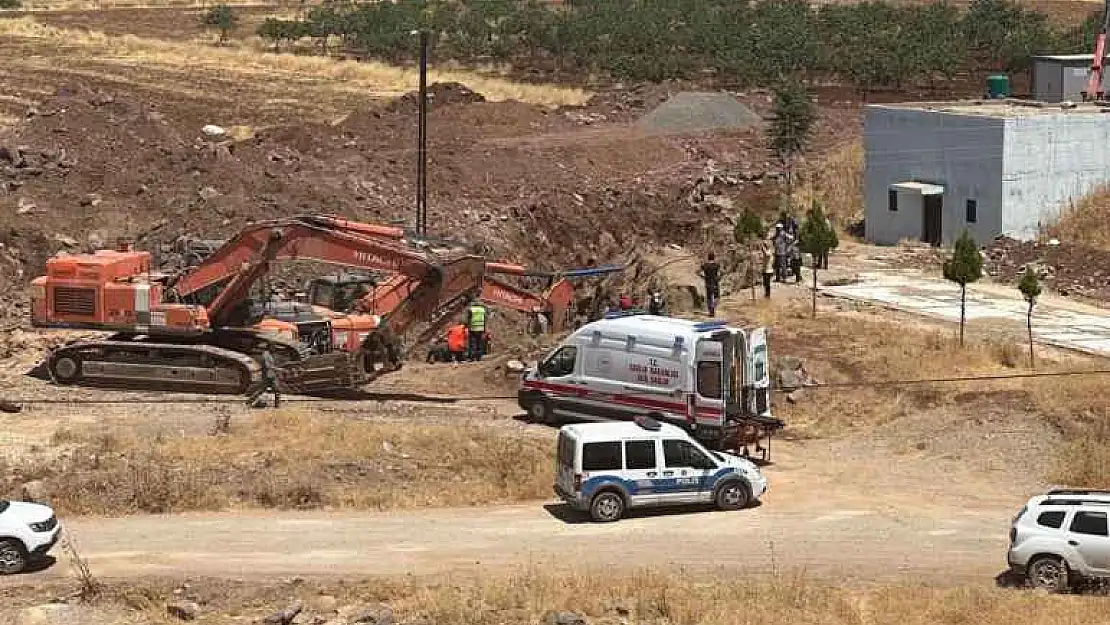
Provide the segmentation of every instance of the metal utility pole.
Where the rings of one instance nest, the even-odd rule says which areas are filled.
[[[417,202],[416,231],[419,236],[426,237],[427,233],[427,90],[427,61],[428,33],[422,30],[419,34],[420,44],[419,79],[419,105],[417,163]]]

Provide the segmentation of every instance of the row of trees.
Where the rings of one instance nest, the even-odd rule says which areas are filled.
[[[297,20],[267,19],[257,33],[275,45],[313,37],[324,52],[332,42],[367,56],[394,61],[410,59],[415,51],[413,30],[426,29],[432,34],[437,56],[467,62],[500,62],[524,68],[603,72],[619,79],[650,80],[693,77],[709,72],[739,84],[769,85],[787,78],[839,77],[865,90],[949,79],[964,70],[1023,70],[1037,52],[1089,52],[1100,23],[1096,15],[1079,27],[1062,30],[1053,28],[1044,15],[1011,0],[973,0],[965,11],[945,1],[909,6],[883,0],[813,6],[807,0],[761,0],[751,3],[728,0],[588,0],[554,8],[540,0],[397,0],[393,2],[352,2],[348,0],[326,0]]]

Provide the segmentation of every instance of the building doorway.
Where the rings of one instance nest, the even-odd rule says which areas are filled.
[[[942,242],[942,211],[943,205],[942,201],[943,195],[939,194],[923,195],[923,219],[922,240],[927,243],[933,246],[940,246]]]

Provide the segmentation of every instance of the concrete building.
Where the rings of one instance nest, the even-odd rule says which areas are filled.
[[[1092,104],[1079,104],[1073,108],[1010,100],[990,100],[977,102],[871,105],[866,108],[864,126],[865,172],[865,227],[867,239],[880,244],[894,244],[903,239],[921,240],[935,244],[949,244],[967,228],[980,243],[1002,235],[1028,240],[1060,216],[1061,209],[1110,180],[1110,114]]]
[[[1053,103],[1068,101],[1078,102],[1083,101],[1094,54],[1068,54],[1064,55],[1046,55],[1032,57],[1032,99],[1041,102]],[[1106,77],[1104,73],[1102,85],[1105,91]]]

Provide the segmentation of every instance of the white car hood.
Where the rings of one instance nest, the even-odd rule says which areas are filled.
[[[759,467],[749,460],[735,455],[722,452],[718,452],[720,457],[723,458],[722,464],[726,466],[740,468],[745,473],[751,473],[760,474]]]
[[[26,524],[44,522],[51,518],[54,514],[53,510],[49,507],[44,505],[26,502],[16,501],[10,501],[10,506],[0,514],[0,523],[7,522],[13,522]]]

